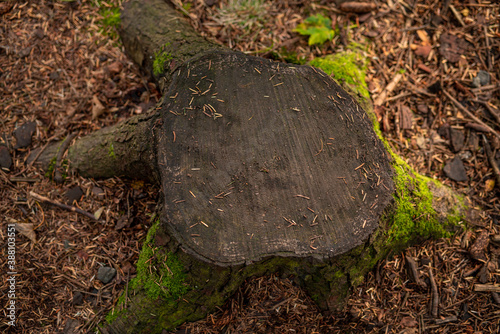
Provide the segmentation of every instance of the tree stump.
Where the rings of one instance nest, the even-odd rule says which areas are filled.
[[[135,1],[126,2],[122,18],[122,40],[130,56],[164,87],[164,98],[157,110],[77,140],[68,150],[70,165],[85,177],[122,176],[140,178],[162,185],[161,210],[145,241],[138,265],[138,274],[102,329],[102,333],[159,333],[188,321],[199,319],[222,304],[249,277],[273,273],[292,278],[308,292],[322,310],[331,311],[341,307],[351,287],[360,283],[367,272],[392,250],[404,247],[443,228],[448,223],[461,219],[465,208],[462,202],[447,189],[417,175],[387,149],[376,134],[369,114],[328,75],[313,67],[285,64],[226,50],[202,39],[170,5],[161,0]],[[53,145],[40,154],[39,161],[45,169],[49,168],[60,146]]]

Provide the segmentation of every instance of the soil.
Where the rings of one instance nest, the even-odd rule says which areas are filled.
[[[354,289],[343,311],[323,314],[289,277],[268,276],[249,280],[223,307],[203,320],[182,325],[175,333],[500,333],[500,178],[498,165],[500,161],[500,15],[498,5],[487,1],[383,1],[338,6],[332,1],[195,0],[182,2],[194,27],[207,38],[234,49],[275,60],[301,63],[350,48],[357,43],[367,45],[362,52],[371,60],[366,79],[384,135],[396,152],[420,173],[439,180],[470,200],[479,212],[462,231],[447,239],[429,240],[385,259]],[[60,185],[26,161],[30,152],[74,133],[80,136],[146,111],[160,99],[159,90],[125,55],[113,26],[103,26],[112,8],[120,5],[119,0],[103,1],[18,1],[0,3],[0,216],[4,218],[0,232],[2,242],[0,264],[15,274],[16,328],[9,326],[6,306],[0,327],[2,332],[43,333],[92,333],[110,310],[135,274],[135,264],[154,212],[159,190],[143,182],[117,179],[94,180],[66,174]],[[319,13],[331,19],[335,32],[333,39],[319,45],[308,45],[308,37],[293,31],[304,19]],[[8,268],[8,224],[16,224],[16,265]],[[36,199],[39,195],[99,217],[99,221]],[[1,305],[8,306],[9,281],[2,280]],[[386,87],[401,73],[402,79],[391,92]]]

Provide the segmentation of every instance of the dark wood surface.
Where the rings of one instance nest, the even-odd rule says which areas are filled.
[[[170,231],[179,241],[184,249],[204,260],[220,265],[228,265],[256,261],[269,255],[327,258],[347,251],[360,244],[377,228],[379,216],[393,196],[392,172],[387,154],[373,130],[367,115],[352,98],[324,73],[310,67],[284,64],[233,52],[213,52],[198,57],[186,63],[175,72],[170,90],[166,95],[162,113],[164,131],[159,141],[158,159],[165,198],[166,214],[164,218]]]

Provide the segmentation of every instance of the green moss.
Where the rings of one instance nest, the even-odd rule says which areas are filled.
[[[100,7],[98,12],[101,17],[97,22],[99,27],[99,33],[112,38],[113,40],[118,41],[118,29],[121,23],[120,12],[119,4],[112,1],[110,3],[100,0],[95,2],[96,6]]]
[[[321,69],[326,73],[334,78],[341,86],[346,86],[356,94],[359,94],[364,99],[369,100],[370,96],[368,90],[365,80],[368,63],[365,57],[361,53],[361,51],[354,51],[350,50],[344,52],[313,59],[310,63],[310,65]]]
[[[53,175],[55,169],[56,163],[56,157],[53,157],[50,161],[45,174],[45,177],[51,179]]]
[[[108,150],[108,156],[112,158],[115,158],[116,160],[116,156],[114,151],[114,147],[112,142],[110,142]]]
[[[145,290],[148,297],[155,299],[159,297],[176,299],[180,297],[188,291],[188,286],[184,283],[186,275],[185,276],[184,267],[175,254],[161,250],[154,245],[154,237],[159,225],[159,220],[149,230],[140,255],[137,265],[137,276],[131,281],[130,286],[133,290],[141,286]]]
[[[166,47],[170,45],[170,43],[166,43],[161,49],[156,52],[155,52],[153,64],[153,73],[156,77],[164,73],[164,69],[165,63],[172,59],[173,59],[172,55],[164,51]]]

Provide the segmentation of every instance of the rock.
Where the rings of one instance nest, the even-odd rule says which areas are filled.
[[[10,170],[10,169],[12,165],[12,159],[9,151],[7,147],[0,145],[0,168],[4,168],[5,169]]]
[[[472,82],[472,86],[476,88],[487,85],[490,83],[491,79],[490,75],[488,72],[481,70],[480,70],[477,75],[477,76],[473,78]]]
[[[81,305],[83,304],[84,298],[83,294],[80,292],[76,292],[73,296],[73,305],[77,305],[75,306]]]
[[[467,181],[468,179],[464,165],[462,161],[459,157],[455,157],[454,159],[447,163],[443,170],[448,178],[458,182]]]
[[[97,274],[97,279],[101,281],[102,283],[106,284],[108,283],[115,277],[116,273],[116,269],[115,269],[111,267],[100,267]]]
[[[464,144],[465,136],[463,132],[463,131],[457,129],[451,128],[450,129],[450,143],[452,150],[456,153],[460,151],[463,148]]]
[[[14,130],[14,135],[16,139],[16,144],[15,149],[24,148],[25,148],[31,145],[32,141],[32,136],[36,130],[36,123],[31,121],[26,123]]]
[[[79,186],[75,186],[67,191],[64,196],[66,197],[67,201],[67,203],[71,205],[76,201],[78,202],[81,198],[83,196],[83,192],[81,188]]]
[[[81,325],[80,321],[79,321],[75,319],[68,319],[62,332],[62,334],[75,334],[80,333],[80,329],[77,328]]]
[[[58,71],[53,71],[55,72],[51,72],[49,76],[50,79],[54,81],[59,79],[60,76]]]

